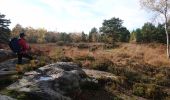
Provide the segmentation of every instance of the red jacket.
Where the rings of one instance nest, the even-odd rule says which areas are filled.
[[[27,53],[28,49],[29,51],[29,46],[24,38],[20,38],[18,42],[19,42],[19,44],[21,47],[21,53]]]

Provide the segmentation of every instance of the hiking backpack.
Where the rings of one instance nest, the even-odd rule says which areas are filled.
[[[9,46],[14,53],[20,53],[21,51],[21,46],[19,44],[19,39],[15,37],[16,38],[12,38],[9,42]]]

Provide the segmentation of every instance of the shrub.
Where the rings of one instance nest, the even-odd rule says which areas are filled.
[[[64,44],[64,41],[58,41],[56,44],[59,46],[64,46],[65,42]]]
[[[93,62],[92,63],[92,68],[96,70],[105,71],[107,71],[109,66],[112,66],[113,63],[111,63],[113,62],[107,59],[100,59],[98,60],[97,60]]]
[[[94,61],[96,59],[92,56],[87,55],[85,56],[79,56],[75,58],[75,60],[84,61],[85,60]]]
[[[135,84],[133,87],[133,93],[138,96],[144,96],[145,94],[146,87],[142,84]]]
[[[72,58],[65,56],[60,56],[62,57],[58,57],[57,60],[57,61],[66,62],[72,62],[74,60]]]
[[[160,100],[161,100],[166,97],[166,93],[163,93],[165,92],[161,89],[163,88],[161,88],[156,85],[152,84],[147,84],[137,83],[135,84],[134,84],[133,88],[133,92],[135,95],[144,97],[149,99]]]
[[[159,73],[155,75],[155,80],[156,84],[163,86],[170,86],[170,79],[168,79],[168,77],[162,73]]]
[[[116,66],[118,65],[113,65],[115,66],[110,66],[108,69],[108,71],[114,74],[121,76],[125,76],[128,80],[128,82],[133,83],[133,81],[137,82],[141,82],[140,81],[142,78],[142,74],[136,71],[131,68],[125,67],[127,68]]]
[[[85,49],[89,48],[89,45],[84,43],[81,43],[76,46],[80,49]]]
[[[92,46],[94,47],[90,47],[89,50],[90,51],[94,52],[95,51],[99,48],[96,46]]]

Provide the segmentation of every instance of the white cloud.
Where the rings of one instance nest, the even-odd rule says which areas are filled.
[[[141,10],[138,4],[138,0],[130,0],[132,1],[126,0],[94,0],[0,0],[0,12],[8,16],[6,17],[10,18],[12,23],[11,28],[15,26],[18,23],[24,26],[24,27],[29,26],[36,27],[34,28],[42,27],[46,28],[49,30],[53,30],[70,32],[79,31],[77,32],[83,31],[88,32],[93,27],[97,27],[97,28],[101,26],[104,19],[109,19],[113,17],[118,17],[123,20],[124,20],[124,26],[131,30],[138,27],[141,27],[148,19],[145,12]]]

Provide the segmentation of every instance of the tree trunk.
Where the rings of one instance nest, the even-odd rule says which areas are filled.
[[[168,28],[168,24],[167,13],[168,7],[167,0],[164,1],[166,1],[165,14],[164,12],[165,22],[165,29],[167,41],[167,57],[170,58],[169,45],[169,39]]]
[[[168,25],[165,25],[166,36],[167,40],[167,57],[170,58],[169,47],[169,36],[166,26]]]

